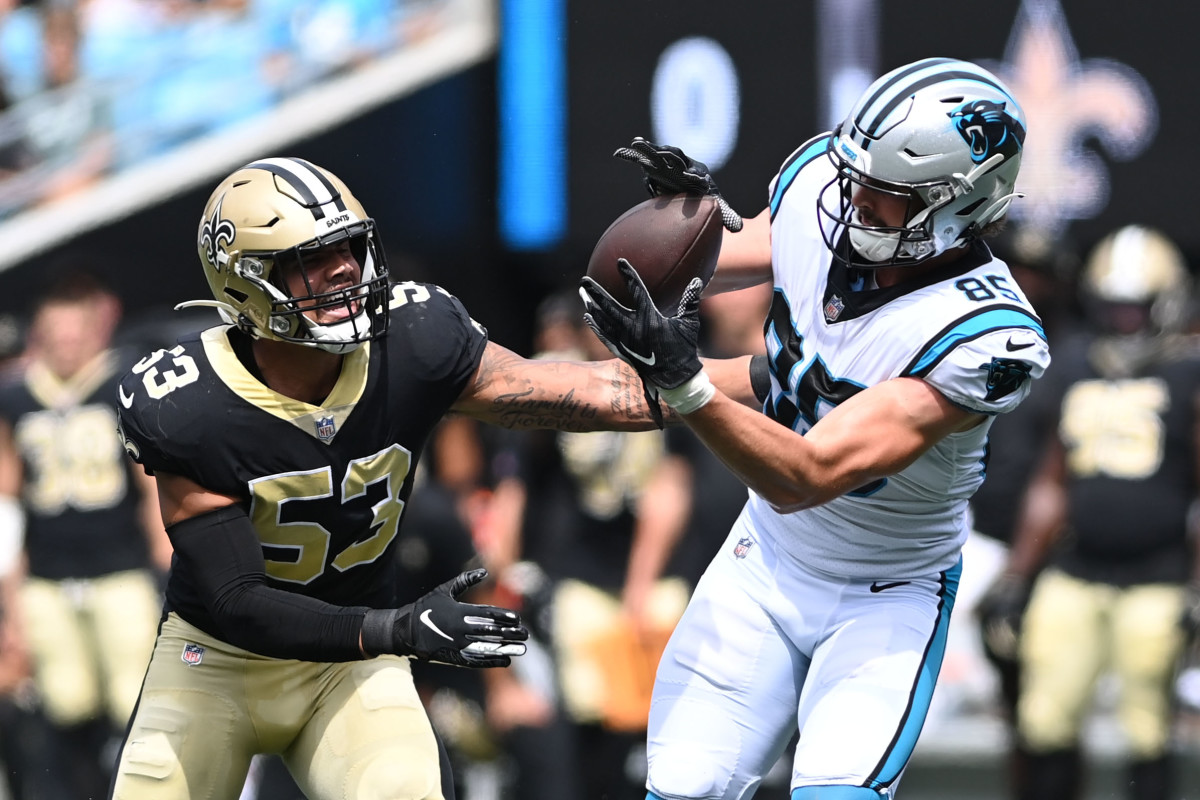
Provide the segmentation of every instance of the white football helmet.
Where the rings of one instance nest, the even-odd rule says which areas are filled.
[[[861,268],[916,264],[971,241],[990,223],[1004,216],[1014,196],[1025,134],[1024,114],[1009,90],[990,72],[972,63],[948,58],[929,58],[897,68],[875,81],[863,94],[844,121],[831,133],[827,154],[838,169],[838,177],[824,188],[818,200],[819,221],[827,245],[839,259]],[[908,207],[905,224],[895,227],[867,225],[859,217],[850,201],[859,185],[904,198]]]
[[[185,302],[178,307],[201,305],[217,307],[223,318],[258,337],[281,340],[338,353],[352,351],[364,342],[382,337],[387,332],[388,270],[373,222],[339,177],[299,158],[268,158],[253,162],[235,171],[218,185],[207,202],[198,230],[197,250],[215,300]],[[283,278],[283,269],[299,268],[318,250],[347,242],[362,271],[359,283],[330,292],[290,295]],[[318,325],[304,311],[344,306],[350,313],[337,324]]]

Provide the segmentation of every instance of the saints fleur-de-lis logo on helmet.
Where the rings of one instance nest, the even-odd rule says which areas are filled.
[[[227,246],[232,243],[236,235],[236,229],[231,220],[222,217],[223,196],[215,205],[212,213],[202,224],[200,234],[200,245],[204,251],[207,262],[219,272],[223,269],[228,260]]]
[[[1025,131],[1021,123],[1006,111],[1006,103],[984,99],[965,102],[949,114],[957,130],[970,146],[972,161],[977,164],[985,162],[991,155],[998,152],[1010,157],[1019,153],[1025,137]]]

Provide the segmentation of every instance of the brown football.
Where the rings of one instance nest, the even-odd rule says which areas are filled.
[[[586,273],[625,306],[632,306],[632,298],[617,268],[617,260],[624,257],[637,270],[659,310],[665,314],[673,314],[688,283],[697,276],[707,283],[715,269],[723,234],[722,220],[717,202],[713,197],[679,194],[652,198],[631,208],[618,217],[599,238],[589,260]]]

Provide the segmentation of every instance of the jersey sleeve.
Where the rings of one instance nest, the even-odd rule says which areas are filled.
[[[137,401],[141,397],[136,391],[140,382],[134,374],[128,372],[122,380],[118,389],[118,433],[129,456],[152,476],[157,470],[175,473],[183,472],[182,463],[163,447],[164,439],[154,432],[162,430],[157,419],[157,407]]]
[[[927,367],[917,373],[955,404],[970,411],[992,415],[1011,411],[1028,395],[1033,381],[1041,377],[1051,361],[1048,346],[1040,331],[1025,327],[1011,327],[991,330],[972,338],[950,343],[939,357],[932,359]]]
[[[389,337],[403,343],[399,350],[404,353],[408,375],[429,385],[441,387],[448,398],[456,398],[476,371],[488,340],[486,329],[472,318],[460,300],[442,288],[432,284],[405,282],[394,285]]]

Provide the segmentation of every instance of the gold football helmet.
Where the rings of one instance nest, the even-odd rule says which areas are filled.
[[[1108,332],[1120,335],[1139,334],[1159,335],[1179,332],[1185,326],[1190,295],[1190,278],[1183,255],[1177,246],[1160,231],[1138,225],[1127,225],[1108,234],[1093,249],[1086,263],[1081,279],[1085,300],[1096,321]]]
[[[382,337],[387,331],[388,275],[385,257],[373,222],[343,182],[331,173],[299,158],[267,158],[249,164],[232,173],[217,186],[206,204],[197,235],[198,254],[215,300],[187,302],[177,307],[201,305],[217,307],[225,320],[258,337],[281,340],[340,353],[355,349],[364,342]],[[319,250],[347,242],[362,271],[359,283],[315,294],[303,266]],[[346,307],[346,318],[334,324],[321,325],[305,314],[316,309]],[[304,277],[307,294],[294,295],[287,291],[284,272],[296,268]]]

